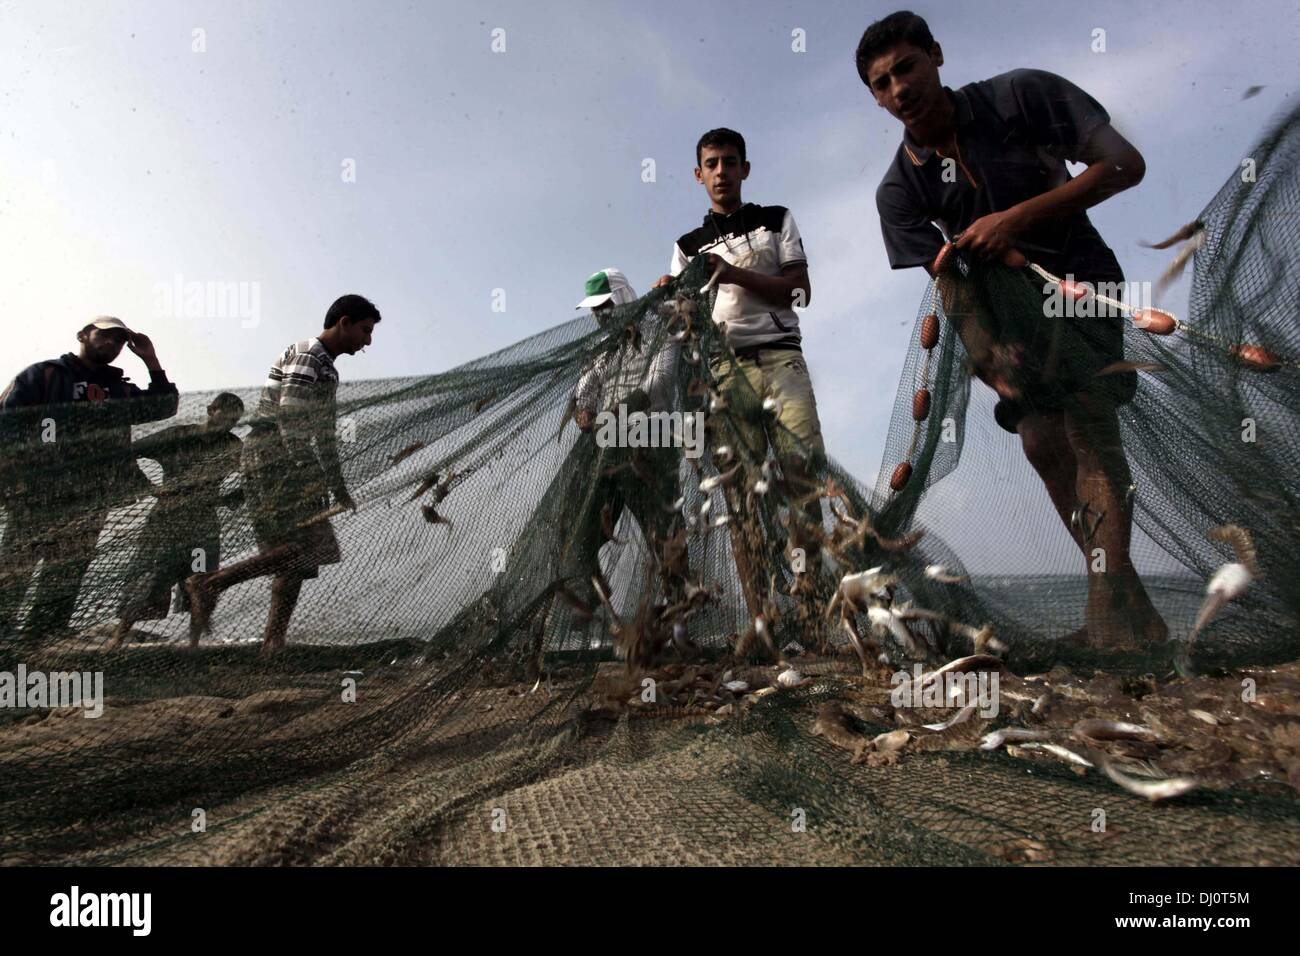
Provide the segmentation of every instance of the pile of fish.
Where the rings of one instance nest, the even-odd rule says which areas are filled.
[[[597,712],[611,717],[627,713],[634,715],[671,717],[700,716],[718,722],[748,709],[766,697],[810,684],[812,680],[784,662],[775,666],[748,666],[725,661],[713,663],[672,663],[633,675],[621,672],[609,675],[599,686]]]
[[[877,674],[863,679],[838,674],[841,689],[834,700],[821,704],[812,732],[852,755],[852,762],[877,766],[894,763],[910,754],[939,750],[997,751],[1020,759],[1062,762],[1081,774],[1099,772],[1126,791],[1154,802],[1176,798],[1202,786],[1220,789],[1250,781],[1282,783],[1300,791],[1300,663],[1244,670],[1229,676],[1162,679],[1098,674],[1086,679],[1061,668],[1022,677],[1009,673],[997,657],[974,654],[917,676]],[[987,699],[944,699],[957,677],[996,676],[995,692]]]

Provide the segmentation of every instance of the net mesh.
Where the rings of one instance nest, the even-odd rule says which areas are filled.
[[[1297,657],[1300,343],[1297,339],[1300,113],[1291,113],[1252,149],[1253,175],[1235,174],[1200,215],[1188,315],[1166,336],[1130,319],[1053,314],[1057,290],[1032,269],[952,261],[921,302],[877,481],[866,485],[780,426],[781,397],[721,376],[732,355],[710,314],[713,295],[704,261],[600,323],[584,316],[441,375],[339,386],[336,449],[355,513],[320,500],[301,475],[269,496],[254,493],[246,424],[242,463],[185,431],[141,459],[110,446],[104,410],[79,405],[6,410],[0,672],[18,675],[102,674],[103,716],[9,700],[0,713],[0,858],[6,862],[149,863],[1100,863],[1293,862],[1299,858],[1300,743],[1291,729],[1299,675],[1283,662]],[[982,733],[1003,725],[1067,731],[1079,719],[1107,716],[1161,726],[1161,741],[1123,740],[1108,753],[1150,783],[1193,773],[1203,787],[1174,803],[1145,802],[1099,773],[1037,752],[974,749]],[[972,668],[1004,673],[1002,713],[927,732],[920,723],[954,716],[950,707],[904,709],[887,703],[898,672],[988,652]],[[600,407],[646,412],[655,374],[668,376],[660,446],[576,427],[574,388],[593,367],[603,368]],[[285,579],[307,574],[282,649],[261,654],[271,575],[228,576],[251,560]],[[1249,565],[1251,586],[1197,628],[1206,580],[1229,561]],[[1013,411],[1062,424],[1066,443],[1036,449],[998,424]],[[219,594],[207,631],[191,649],[187,578],[198,572]],[[179,423],[202,425],[213,393],[184,394],[176,418],[134,428],[137,444]],[[1053,502],[1042,477],[1064,470],[1075,498]],[[312,557],[323,527],[338,538],[340,562]],[[902,726],[910,735],[900,754],[872,738]],[[124,613],[135,623],[120,648],[105,645]],[[266,508],[279,508],[279,531],[268,540]]]

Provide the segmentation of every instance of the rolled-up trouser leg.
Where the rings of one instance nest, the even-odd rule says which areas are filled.
[[[825,451],[813,388],[804,357],[801,352],[768,350],[761,353],[764,390],[778,400],[779,408],[775,420],[769,424],[768,434],[784,475],[788,497],[792,502],[802,500],[802,518],[814,528],[821,529],[822,515],[820,500],[816,495],[818,473],[825,465]],[[800,581],[813,582],[820,573],[820,546],[813,541],[806,544]]]
[[[724,423],[723,430],[712,437],[713,445],[731,444],[743,462],[762,461],[766,456],[768,439],[762,421],[763,382],[761,370],[754,361],[723,359],[714,361],[712,368],[719,393],[727,403],[727,414],[719,417]],[[729,526],[733,557],[750,620],[763,613],[768,586],[765,555],[761,550],[762,533],[755,516],[750,513],[746,492],[758,476],[747,466],[744,482],[734,482],[724,490],[728,508],[734,519]]]

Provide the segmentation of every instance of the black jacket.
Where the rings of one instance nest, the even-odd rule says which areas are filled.
[[[98,498],[113,502],[140,492],[142,476],[131,452],[131,425],[173,417],[179,406],[179,392],[162,371],[152,372],[148,390],[143,390],[128,380],[121,369],[113,366],[90,367],[70,352],[57,359],[33,364],[21,372],[0,395],[0,437],[4,458],[0,466],[0,489],[11,493]]]

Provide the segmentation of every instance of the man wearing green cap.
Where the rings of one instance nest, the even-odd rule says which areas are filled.
[[[66,632],[76,606],[81,581],[91,562],[109,509],[136,498],[149,485],[131,455],[131,425],[170,418],[180,404],[176,386],[167,379],[149,337],[129,329],[121,319],[101,315],[78,331],[79,352],[28,366],[0,394],[0,444],[4,449],[0,488],[8,520],[0,550],[0,634],[16,630],[18,611],[38,561],[44,561],[24,628],[28,634],[51,635]],[[144,391],[127,379],[122,370],[111,364],[126,346],[142,360],[150,373],[150,386]]]
[[[560,497],[570,509],[578,501],[576,519],[561,529],[560,578],[571,592],[594,607],[599,601],[591,579],[600,576],[599,552],[625,513],[639,524],[648,546],[661,549],[674,533],[677,517],[670,507],[678,495],[678,469],[682,451],[674,447],[626,447],[619,441],[606,440],[613,430],[597,429],[602,413],[626,416],[672,411],[675,368],[681,345],[670,341],[650,354],[652,346],[620,331],[620,343],[597,354],[584,368],[572,396],[574,420],[583,433],[573,461],[561,471],[578,477],[584,487],[565,489]],[[636,303],[637,295],[620,269],[606,268],[592,275],[586,282],[586,296],[576,308],[589,308],[601,328],[621,327],[620,319],[630,319],[640,326],[643,317],[627,315],[626,308]],[[679,562],[661,562],[665,587],[671,596],[682,590],[686,570]],[[591,456],[590,468],[577,467],[584,453]]]

